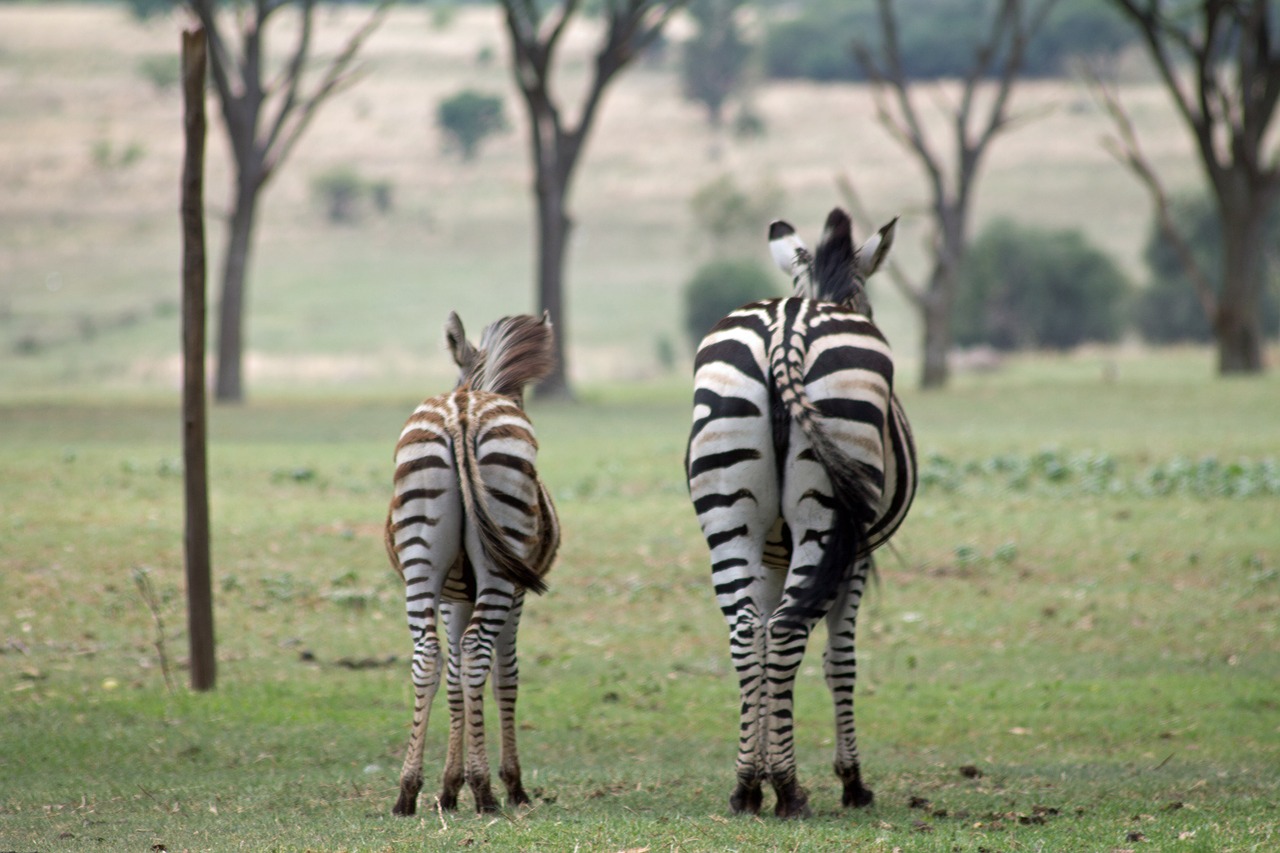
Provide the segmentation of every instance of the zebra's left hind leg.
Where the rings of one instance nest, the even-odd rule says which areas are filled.
[[[872,566],[872,560],[868,557],[856,563],[850,584],[840,592],[827,616],[828,638],[823,660],[825,681],[832,695],[835,718],[835,747],[834,772],[843,784],[842,805],[846,807],[870,806],[874,798],[873,792],[863,784],[856,738],[854,711],[854,695],[857,671],[855,648],[856,619],[865,584]]]
[[[439,797],[440,808],[447,810],[456,810],[458,794],[465,781],[464,759],[465,753],[465,722],[463,693],[460,676],[462,635],[472,615],[472,606],[466,602],[445,602],[441,607],[448,636],[448,660],[446,672],[446,685],[450,724],[445,766]]]

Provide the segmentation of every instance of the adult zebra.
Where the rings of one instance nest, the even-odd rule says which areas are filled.
[[[772,223],[769,246],[778,265],[793,276],[796,296],[754,302],[729,314],[704,337],[695,359],[694,408],[685,466],[691,497],[710,551],[715,595],[730,629],[730,649],[742,693],[736,786],[729,800],[734,812],[759,813],[764,779],[774,786],[779,817],[808,816],[807,794],[797,781],[793,743],[792,688],[811,629],[825,613],[829,624],[823,671],[836,708],[835,774],[843,781],[843,806],[869,805],[874,795],[862,783],[853,718],[856,616],[874,550],[891,536],[907,513],[915,490],[915,453],[908,422],[893,391],[894,365],[888,345],[871,319],[863,285],[891,248],[895,219],[855,251],[848,214],[833,209],[816,252],[810,255],[787,222]]]
[[[443,663],[436,631],[439,612],[448,634],[447,676],[450,731],[439,805],[453,810],[464,779],[472,791],[478,812],[497,811],[484,744],[483,690],[491,670],[501,726],[500,774],[512,806],[530,802],[522,786],[516,743],[515,707],[518,683],[516,637],[525,591],[545,592],[545,578],[559,544],[559,525],[552,501],[534,466],[538,442],[523,408],[523,387],[547,375],[554,362],[550,319],[524,315],[499,319],[483,331],[478,348],[467,340],[458,315],[450,313],[445,336],[461,375],[453,392],[424,400],[409,418],[396,445],[394,491],[385,528],[385,543],[392,563],[404,581],[408,622],[414,645],[412,669],[415,699],[411,733],[393,814],[413,815],[423,780],[423,749],[431,703],[438,688]]]

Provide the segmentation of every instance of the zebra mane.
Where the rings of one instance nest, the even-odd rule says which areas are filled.
[[[522,402],[524,387],[545,377],[554,365],[554,333],[548,316],[545,312],[540,319],[529,315],[507,316],[491,323],[482,331],[478,347],[467,341],[460,319],[451,311],[445,328],[447,344],[460,371],[458,387],[469,386],[473,389],[506,396]]]
[[[841,208],[834,208],[828,215],[819,244],[815,253],[812,269],[812,275],[815,297],[821,301],[843,304],[855,303],[861,296],[861,302],[867,302],[864,291],[865,281],[858,267],[857,256],[852,237],[852,225],[849,215]]]

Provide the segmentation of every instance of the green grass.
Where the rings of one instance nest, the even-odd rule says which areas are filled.
[[[1182,459],[1274,460],[1280,414],[1277,380],[1211,381],[1207,352],[1119,358],[1110,382],[1095,359],[1017,359],[1001,375],[966,378],[944,393],[906,396],[922,453],[952,473],[927,482],[860,619],[859,731],[874,807],[845,813],[830,773],[830,711],[816,651],[804,662],[798,696],[798,756],[816,815],[804,824],[728,817],[737,704],[723,624],[708,588],[706,556],[679,472],[689,405],[685,381],[586,388],[578,406],[533,405],[544,471],[561,509],[565,540],[548,595],[530,602],[522,628],[521,753],[534,808],[493,818],[432,811],[430,780],[418,818],[390,818],[411,705],[401,596],[378,541],[395,434],[415,395],[292,392],[213,412],[211,453],[219,686],[206,696],[186,690],[177,401],[158,394],[103,395],[76,403],[35,394],[0,404],[0,716],[0,849],[389,850],[401,847],[518,849],[1263,850],[1276,846],[1280,787],[1280,547],[1277,493],[1138,488]],[[174,691],[166,688],[155,619],[136,583],[143,571],[155,592]],[[427,776],[439,773],[443,706],[429,735]],[[1072,460],[1108,458],[1107,489]]]

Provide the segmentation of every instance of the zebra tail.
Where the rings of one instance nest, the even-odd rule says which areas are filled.
[[[466,519],[476,525],[482,550],[499,574],[508,581],[540,595],[547,591],[547,584],[532,566],[513,550],[503,529],[493,517],[483,496],[484,486],[471,436],[464,433],[454,436],[455,452],[460,456],[458,468],[460,489],[463,501]]]
[[[781,401],[789,417],[796,422],[809,440],[816,458],[826,471],[832,484],[835,523],[811,582],[796,599],[797,608],[824,614],[831,598],[848,577],[854,563],[866,548],[866,530],[875,521],[877,501],[874,484],[879,475],[871,466],[851,458],[833,441],[824,428],[821,412],[815,407],[805,391],[803,373],[804,351],[795,345],[779,347],[773,360],[772,370]]]
[[[525,315],[505,317],[492,323],[482,332],[479,348],[484,358],[476,360],[476,367],[469,379],[473,388],[518,399],[522,397],[524,386],[541,379],[550,373],[555,364],[554,333],[549,316],[545,311],[541,318]]]

